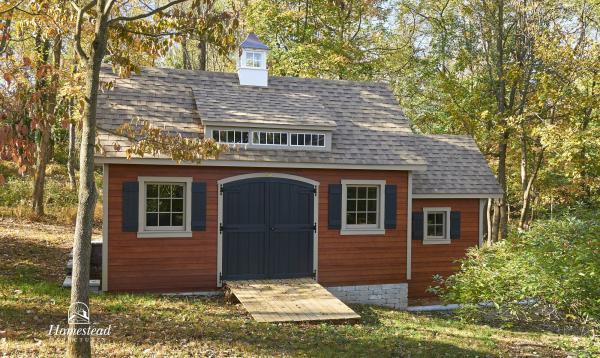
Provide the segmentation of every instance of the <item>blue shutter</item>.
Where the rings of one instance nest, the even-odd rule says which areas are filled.
[[[395,229],[396,227],[397,202],[396,199],[397,189],[397,185],[385,185],[385,216],[384,225],[385,229]]]
[[[342,184],[330,184],[328,187],[328,229],[341,229],[342,193]]]
[[[423,219],[424,217],[423,212],[413,212],[412,215],[412,239],[415,240],[423,240],[423,226],[424,224]]]
[[[192,182],[191,207],[191,230],[196,231],[204,231],[206,228],[206,183],[202,182]]]
[[[461,225],[461,213],[459,212],[452,211],[450,214],[450,237],[452,240],[459,239],[460,237]]]
[[[138,214],[139,206],[138,208],[139,200],[139,184],[136,180],[136,182],[123,182],[122,191],[122,232],[138,232]],[[104,205],[108,205],[105,202]]]

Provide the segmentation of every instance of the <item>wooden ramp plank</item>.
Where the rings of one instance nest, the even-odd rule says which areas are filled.
[[[357,320],[361,317],[314,280],[308,278],[300,279],[257,280],[237,281],[226,281],[226,285],[255,320],[261,322],[292,322],[315,321],[348,320]]]

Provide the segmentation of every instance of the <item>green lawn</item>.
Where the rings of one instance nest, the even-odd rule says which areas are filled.
[[[170,298],[153,295],[106,294],[93,296],[91,300],[92,321],[103,326],[112,324],[112,336],[93,340],[93,351],[99,356],[283,356],[442,357],[526,356],[539,357],[593,356],[600,354],[599,343],[590,337],[546,332],[530,327],[528,331],[465,322],[451,314],[415,314],[368,306],[351,306],[364,318],[360,324],[344,325],[322,324],[270,324],[253,322],[240,305],[228,304],[221,299]],[[47,335],[50,324],[65,324],[70,292],[59,287],[64,277],[64,267],[71,240],[72,229],[48,224],[15,222],[5,218],[0,221],[0,356],[63,356],[65,339]]]

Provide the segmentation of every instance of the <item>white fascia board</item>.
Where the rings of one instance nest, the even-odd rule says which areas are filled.
[[[471,199],[492,198],[497,199],[502,198],[502,194],[494,194],[486,193],[478,194],[466,193],[462,194],[453,193],[449,194],[413,194],[412,197],[414,199]]]
[[[238,161],[220,160],[205,160],[200,164],[193,162],[183,161],[179,163],[171,159],[145,158],[134,158],[130,159],[124,158],[95,157],[95,164],[127,164],[150,165],[173,165],[196,166],[203,166],[208,167],[212,166],[227,167],[249,167],[272,168],[291,168],[314,169],[345,169],[368,170],[416,171],[422,171],[426,170],[426,164],[391,165],[374,165],[352,164],[307,163],[277,162]]]

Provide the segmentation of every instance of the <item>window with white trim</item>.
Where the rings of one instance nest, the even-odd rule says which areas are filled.
[[[423,208],[424,225],[423,229],[424,237],[423,244],[450,243],[450,208],[442,207],[444,208]]]
[[[212,136],[215,141],[219,143],[226,144],[247,144],[249,140],[249,131],[239,130],[218,130],[214,129],[216,130],[212,130]]]
[[[342,180],[342,234],[384,234],[384,199],[383,194],[385,186],[385,181],[373,180]]]
[[[191,237],[191,193],[192,177],[138,177],[139,187],[139,202],[138,237],[160,238],[165,237]]]
[[[246,51],[245,66],[249,68],[264,68],[263,61],[263,54],[262,52],[258,52]]]
[[[325,147],[325,135],[317,133],[290,133],[291,141],[290,146],[304,146],[321,147]]]
[[[146,197],[146,229],[151,230],[184,230],[184,199],[185,183],[145,183]]]
[[[256,145],[281,145],[288,146],[288,132],[258,131],[253,131],[253,139],[252,143]]]

